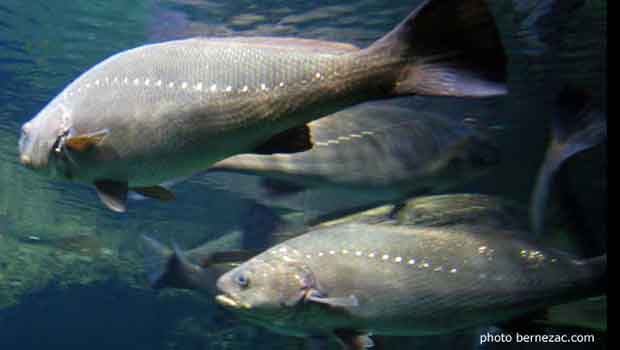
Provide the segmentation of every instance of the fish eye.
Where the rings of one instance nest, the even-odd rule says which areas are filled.
[[[243,288],[247,288],[248,287],[250,282],[249,277],[242,273],[239,273],[235,278],[236,283],[241,287]]]

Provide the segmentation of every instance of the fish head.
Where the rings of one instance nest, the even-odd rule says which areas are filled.
[[[22,125],[19,143],[19,161],[26,167],[44,175],[55,177],[64,177],[68,172],[67,156],[62,153],[63,144],[70,132],[71,128],[69,124],[69,113],[63,104],[56,101],[52,101],[31,120]]]
[[[287,256],[267,256],[263,255],[250,260],[225,274],[220,277],[217,283],[217,287],[220,293],[216,298],[217,302],[223,306],[246,315],[254,320],[259,319],[267,321],[277,319],[283,319],[294,314],[296,308],[302,304],[308,292],[317,288],[317,283],[313,273],[306,265]]]

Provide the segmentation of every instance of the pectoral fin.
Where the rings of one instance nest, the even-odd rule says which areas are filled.
[[[302,125],[302,126],[290,129],[275,135],[266,142],[256,147],[252,153],[263,154],[267,155],[277,153],[294,153],[306,151],[313,148],[313,144],[310,129],[307,125]]]
[[[126,212],[126,206],[128,189],[128,185],[126,182],[106,181],[97,181],[95,185],[97,193],[101,201],[110,209],[116,212]]]
[[[132,190],[146,197],[160,200],[165,202],[174,201],[176,198],[173,192],[162,186],[152,186],[150,187],[144,187],[132,188]]]
[[[109,130],[107,129],[96,131],[96,132],[73,136],[66,139],[64,144],[67,149],[77,152],[84,152],[89,150],[93,147],[101,143],[105,137],[109,134]]]
[[[335,307],[355,307],[359,306],[359,302],[357,298],[353,295],[346,297],[325,297],[319,292],[315,290],[311,290],[306,295],[306,301],[308,301],[327,305]]]

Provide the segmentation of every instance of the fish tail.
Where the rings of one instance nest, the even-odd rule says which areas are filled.
[[[426,0],[402,22],[390,32],[366,49],[366,54],[394,57],[400,59],[395,72],[396,81],[392,87],[391,95],[429,95],[471,97],[484,97],[506,94],[506,68],[507,60],[494,19],[489,10],[485,0]]]
[[[587,93],[581,89],[567,86],[559,93],[557,101],[557,111],[552,121],[552,137],[551,144],[547,151],[544,162],[539,170],[530,205],[530,217],[532,230],[539,236],[544,230],[544,217],[548,199],[553,182],[554,175],[565,161],[574,155],[604,142],[607,138],[606,119],[605,114],[594,109]]]
[[[202,288],[204,282],[201,275],[205,273],[200,267],[195,265],[188,261],[183,252],[175,245],[172,249],[147,236],[143,235],[145,267],[148,277],[150,286],[155,289],[169,288],[188,289],[198,289]]]

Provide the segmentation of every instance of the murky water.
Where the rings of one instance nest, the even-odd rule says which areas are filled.
[[[256,177],[237,175],[198,175],[175,186],[176,203],[161,203],[151,200],[131,200],[128,214],[113,213],[103,208],[92,188],[48,180],[25,169],[18,162],[17,145],[20,127],[81,72],[112,54],[141,44],[191,36],[287,36],[340,41],[365,47],[393,27],[421,1],[296,1],[262,0],[211,1],[195,0],[84,1],[80,2],[3,0],[0,4],[0,349],[41,349],[246,349],[303,348],[302,341],[278,336],[239,321],[219,308],[207,297],[187,292],[155,292],[148,289],[137,239],[143,234],[189,247],[225,236],[224,249],[234,247],[264,248],[264,236],[281,214],[297,222],[368,204],[378,199],[352,190],[307,191],[284,199],[269,198],[261,190]],[[499,0],[490,2],[509,57],[509,95],[480,101],[418,97],[399,99],[396,103],[422,110],[446,112],[456,120],[472,115],[486,125],[497,126],[502,157],[501,164],[494,172],[453,190],[502,195],[526,206],[545,149],[557,91],[566,83],[577,82],[593,95],[595,103],[604,109],[606,102],[606,1],[519,1]],[[564,198],[586,218],[578,226],[598,233],[596,243],[587,245],[591,254],[599,253],[606,246],[606,152],[601,147],[573,160],[561,173]],[[472,337],[461,335],[444,339],[403,339],[420,348],[463,346],[474,347]],[[605,348],[605,340],[578,348]],[[226,236],[242,231],[244,236]]]

